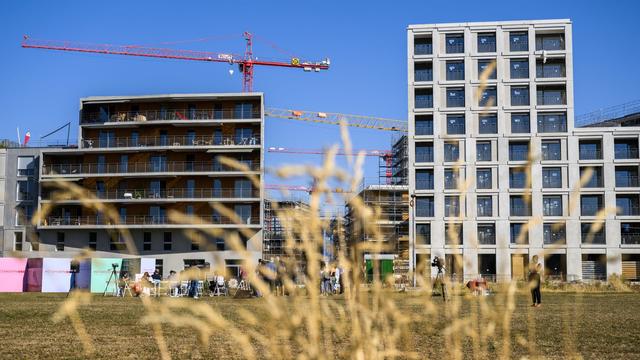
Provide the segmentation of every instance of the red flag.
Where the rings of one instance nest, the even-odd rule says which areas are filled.
[[[30,139],[31,135],[29,129],[25,134],[23,144],[23,146],[26,146]]]

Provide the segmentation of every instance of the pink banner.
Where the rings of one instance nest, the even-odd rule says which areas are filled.
[[[0,258],[0,292],[23,292],[25,285],[25,274],[27,266],[27,258]]]

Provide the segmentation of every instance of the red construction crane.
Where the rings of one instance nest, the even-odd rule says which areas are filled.
[[[304,61],[296,57],[291,58],[289,62],[281,61],[258,60],[254,58],[252,49],[253,41],[253,35],[247,31],[243,33],[246,44],[244,56],[227,53],[218,53],[214,52],[145,47],[133,45],[88,44],[68,41],[50,40],[37,40],[25,35],[21,47],[28,48],[108,54],[186,60],[227,63],[232,64],[238,64],[239,68],[243,75],[243,92],[251,92],[253,88],[253,66],[271,66],[295,68],[316,72],[329,69],[330,62],[328,58],[320,62]]]

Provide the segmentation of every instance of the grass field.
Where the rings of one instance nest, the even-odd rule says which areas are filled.
[[[510,325],[510,358],[529,357],[557,358],[578,357],[597,359],[619,358],[623,359],[640,358],[640,293],[543,293],[543,307],[529,308],[529,295],[523,292],[516,295],[516,306]],[[54,294],[24,293],[20,294],[0,294],[0,357],[4,359],[71,358],[87,358],[82,352],[82,347],[68,319],[56,324],[50,318],[64,299],[64,295]],[[424,295],[388,293],[401,313],[409,317],[409,325],[399,345],[400,350],[413,352],[419,358],[450,358],[460,354],[465,358],[497,358],[502,350],[502,324],[482,315],[484,306],[498,309],[504,305],[500,296],[485,297],[479,303],[477,298],[466,297],[461,301],[460,312],[455,318],[470,320],[460,322],[461,328],[452,330],[469,333],[464,327],[472,329],[483,328],[483,347],[475,347],[469,337],[461,336],[458,354],[446,350],[444,333],[450,324],[446,319],[451,315],[438,310],[439,300],[434,301],[436,316],[425,316]],[[90,304],[81,308],[80,315],[96,348],[95,358],[160,358],[150,325],[139,322],[144,310],[139,298],[106,298],[94,296]],[[212,334],[210,342],[206,347],[200,344],[193,329],[164,325],[163,329],[172,358],[204,358],[211,359],[242,358],[239,346],[229,334],[222,329]],[[267,312],[265,299],[204,298],[196,301],[206,303],[235,323],[243,323],[237,311],[244,308],[260,319]],[[349,336],[333,336],[328,329],[323,338],[333,342],[326,358],[343,358],[350,341]],[[261,344],[254,344],[259,358],[274,357],[267,349],[261,349]],[[246,327],[261,332],[268,331],[259,324]],[[339,306],[343,301],[339,296],[320,301],[335,301]],[[291,348],[290,352],[294,357],[297,351]]]

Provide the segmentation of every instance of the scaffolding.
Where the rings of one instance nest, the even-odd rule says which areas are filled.
[[[300,268],[304,270],[305,259],[304,252],[297,246],[288,247],[287,239],[293,239],[297,245],[300,241],[295,230],[284,224],[288,223],[282,217],[287,215],[291,211],[309,212],[309,205],[305,202],[298,200],[272,200],[266,199],[264,205],[264,217],[263,240],[262,258],[266,260],[278,259],[295,261]]]
[[[392,185],[407,185],[408,171],[408,139],[406,135],[403,135],[394,137],[391,148],[391,150],[388,155],[382,156],[379,157],[379,184]]]

